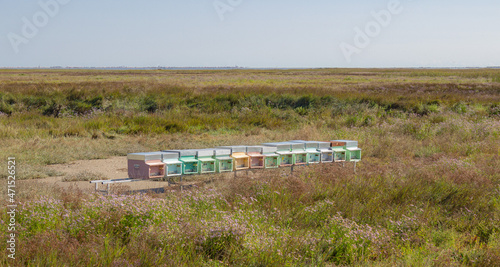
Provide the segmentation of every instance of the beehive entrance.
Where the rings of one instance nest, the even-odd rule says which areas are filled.
[[[207,162],[209,161],[204,161],[206,162],[202,162],[201,168],[201,172],[204,173],[208,173],[215,172],[215,165],[213,161]]]
[[[236,168],[239,169],[244,169],[249,167],[248,164],[248,159],[246,158],[237,158],[239,159],[235,159]]]
[[[182,164],[167,164],[167,176],[180,175],[182,174]]]
[[[198,173],[198,163],[196,162],[185,162],[184,165],[184,174],[193,174]]]
[[[312,153],[309,153],[308,156],[308,163],[319,163],[320,161],[320,153],[315,153],[316,152]]]
[[[281,164],[279,165],[284,166],[289,166],[293,164],[293,155],[291,154],[287,154],[289,155],[282,155],[281,158]]]
[[[353,161],[359,161],[361,158],[361,151],[359,150],[353,150],[355,151],[350,151],[350,160]]]
[[[334,158],[335,162],[338,162],[345,161],[346,157],[345,156],[345,152],[336,152],[334,153],[335,157]]]
[[[323,152],[321,155],[322,158],[321,159],[322,162],[333,162],[333,152]]]
[[[306,164],[307,162],[307,154],[305,153],[303,154],[296,154],[296,159],[295,164],[299,165],[300,164]]]
[[[264,166],[264,157],[262,156],[258,156],[260,157],[251,157],[250,162],[251,160],[251,168],[263,168]]]
[[[165,173],[164,171],[164,167],[162,166],[150,166],[150,178],[152,178],[163,177]]]
[[[265,167],[268,168],[274,168],[278,167],[278,157],[276,156],[266,156],[265,161]]]
[[[219,162],[219,172],[226,171],[231,171],[232,169],[232,161],[228,160],[224,160]]]

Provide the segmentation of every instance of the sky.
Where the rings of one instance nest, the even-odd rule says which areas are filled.
[[[121,67],[218,67],[235,66],[253,68],[334,68],[377,67],[381,68],[404,67],[477,67],[500,66],[500,0],[444,0],[440,1],[422,0],[355,0],[351,1],[321,0],[304,1],[290,0],[150,0],[141,1],[123,0],[118,1],[98,0],[0,0],[0,67]]]

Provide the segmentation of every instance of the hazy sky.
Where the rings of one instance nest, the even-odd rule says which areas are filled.
[[[141,1],[123,0],[118,1],[100,0],[0,0],[0,67],[98,66],[116,66],[144,67],[153,66],[198,67],[221,66],[262,67],[438,67],[500,66],[500,0],[444,0],[440,1],[422,0],[357,0],[351,1],[317,0],[313,1],[279,0],[152,0]]]

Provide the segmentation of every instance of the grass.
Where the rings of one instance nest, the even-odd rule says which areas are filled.
[[[102,180],[107,178],[102,174],[86,170],[80,172],[63,177],[62,181],[65,182],[83,181]]]
[[[187,191],[153,195],[116,195],[107,197],[51,187],[35,181],[20,183],[18,188],[18,259],[9,261],[4,253],[0,258],[2,265],[23,266],[53,265],[144,266],[209,266],[232,265],[257,266],[327,266],[331,265],[420,266],[500,266],[500,99],[499,70],[320,69],[314,70],[157,71],[0,70],[0,157],[16,156],[19,180],[59,176],[45,166],[74,160],[105,158],[134,152],[176,148],[200,148],[231,144],[251,144],[290,139],[328,140],[345,138],[358,140],[364,153],[355,174],[349,164],[344,169],[332,163],[298,168],[294,175],[283,177],[279,172],[263,172],[255,176],[216,180],[213,184]],[[2,209],[0,232],[6,238],[6,211]],[[85,179],[93,175],[81,173],[70,179]]]

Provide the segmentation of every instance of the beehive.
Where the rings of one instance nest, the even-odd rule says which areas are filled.
[[[197,150],[197,154],[196,158],[197,158],[201,165],[199,169],[200,173],[200,174],[213,173],[216,171],[216,164],[215,166],[216,161],[214,157],[215,153],[214,154],[214,149],[199,149],[201,150]]]
[[[318,142],[318,150],[321,154],[321,162],[324,163],[329,163],[334,161],[333,151],[332,151],[330,142]]]
[[[342,162],[346,161],[346,150],[342,147],[332,147],[333,156],[334,162]]]
[[[292,166],[293,165],[295,161],[295,157],[294,153],[291,152],[291,147],[290,143],[282,142],[277,142],[273,143],[266,143],[262,144],[262,145],[276,148],[276,152],[274,152],[280,156],[279,161],[279,166],[282,167]]]
[[[358,146],[358,141],[348,140],[342,140],[345,142],[345,146],[344,147],[346,151],[346,161],[355,162],[357,162],[361,160],[361,150]]]
[[[265,157],[265,168],[268,169],[274,168],[278,168],[280,164],[280,155],[276,154],[277,148],[275,147],[267,146],[263,146],[262,149],[262,153]]]
[[[162,152],[147,152],[145,153],[132,153],[127,155],[128,163],[128,174],[130,178],[138,179],[142,179],[163,178],[165,175],[165,163],[162,162]]]
[[[179,161],[183,162],[182,167],[182,174],[184,175],[188,175],[197,174],[201,171],[199,171],[200,163],[198,159],[196,159],[197,151],[195,150],[167,150],[162,152],[171,152],[178,153],[179,157]]]
[[[234,158],[230,157],[231,153],[231,149],[227,149],[217,148],[215,150],[216,167],[216,171],[219,173],[225,172],[229,172],[233,171],[233,159]]]
[[[222,148],[231,149],[231,156],[233,159],[233,170],[235,171],[249,169],[250,164],[249,159],[250,161],[250,157],[246,154],[246,146],[222,146],[224,147],[219,147],[217,148]]]
[[[250,158],[250,168],[253,169],[261,169],[265,167],[265,157],[262,153],[263,146],[248,146],[247,149],[247,154]]]
[[[309,164],[320,163],[321,159],[321,153],[318,151],[319,147],[319,142],[315,141],[294,140],[293,140],[289,142],[305,144],[304,145],[305,150],[307,153],[307,163]]]
[[[308,154],[305,148],[305,144],[303,143],[293,143],[287,142],[290,144],[291,150],[291,151],[294,155],[294,165],[306,165],[308,162]]]
[[[162,160],[166,165],[166,176],[177,176],[182,175],[182,169],[183,164],[179,159],[179,154],[174,152],[166,152],[162,153]]]
[[[333,152],[334,150],[335,161],[345,161],[356,162],[361,160],[361,150],[358,146],[358,142],[357,141],[349,140],[333,140],[331,141],[332,147]]]

